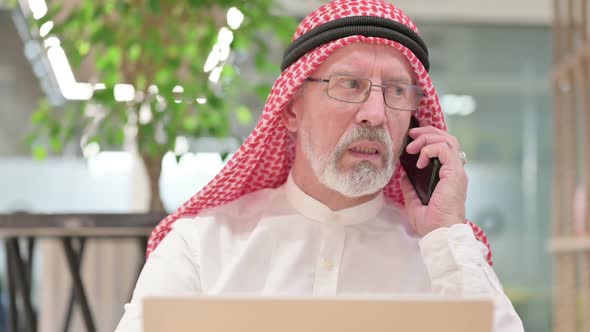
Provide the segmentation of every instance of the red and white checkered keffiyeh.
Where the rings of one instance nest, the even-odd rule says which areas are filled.
[[[194,216],[201,211],[228,203],[248,193],[267,188],[276,188],[285,183],[293,163],[295,150],[294,141],[283,124],[281,116],[283,109],[303,83],[330,54],[340,47],[359,42],[388,45],[400,51],[408,58],[425,96],[416,114],[421,122],[446,130],[445,122],[437,94],[430,78],[424,66],[412,52],[402,44],[383,38],[355,35],[326,43],[309,52],[282,72],[280,76],[273,85],[262,114],[256,127],[238,151],[217,176],[176,211],[161,221],[151,234],[147,249],[147,256],[152,252],[172,228],[172,224],[181,217]],[[386,1],[378,0],[336,0],[319,8],[304,19],[296,30],[293,41],[310,30],[333,20],[353,16],[373,16],[385,18],[401,23],[418,33],[416,26],[402,11]],[[400,188],[401,168],[398,164],[392,179],[384,189],[384,196],[404,205],[403,195]],[[473,228],[475,236],[488,247],[487,261],[492,264],[488,241],[481,228],[469,221],[465,221]]]

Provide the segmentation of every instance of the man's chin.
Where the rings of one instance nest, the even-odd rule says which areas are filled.
[[[347,174],[356,172],[361,171],[371,171],[376,173],[379,172],[384,171],[385,168],[381,161],[362,160],[358,160],[353,162],[349,162],[344,165],[337,167],[338,171],[342,173],[347,173]]]
[[[371,163],[357,165],[353,170],[339,171],[331,176],[329,176],[331,181],[329,181],[332,185],[336,183],[341,184],[332,188],[332,189],[339,188],[338,192],[347,197],[359,197],[376,193],[384,188],[390,180],[385,170],[377,170]],[[384,177],[388,177],[388,179],[384,179]]]

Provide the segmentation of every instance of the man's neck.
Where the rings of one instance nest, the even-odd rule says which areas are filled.
[[[351,197],[345,196],[340,193],[329,188],[320,182],[313,172],[307,172],[312,174],[310,175],[302,175],[301,170],[297,169],[297,165],[295,164],[292,170],[292,175],[294,183],[306,194],[312,197],[328,207],[332,210],[336,211],[356,206],[367,202],[376,197],[379,193],[372,194],[359,197]]]

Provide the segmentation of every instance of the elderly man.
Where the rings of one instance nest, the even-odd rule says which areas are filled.
[[[149,256],[117,331],[139,331],[141,327],[141,299],[151,295],[223,294],[327,296],[363,294],[408,294],[485,295],[494,298],[494,328],[496,332],[523,332],[522,324],[491,267],[491,255],[484,235],[478,227],[465,220],[466,174],[458,140],[447,133],[437,95],[428,74],[428,54],[415,26],[401,11],[384,0],[336,0],[318,9],[303,20],[285,54],[281,75],[274,85],[257,126],[241,148],[214,180],[154,230],[148,249]],[[424,168],[435,156],[440,162],[439,181],[427,205],[423,204],[397,161],[403,149],[412,154],[420,153],[416,168]],[[421,127],[408,130],[412,116],[418,119]],[[407,134],[414,141],[405,146]]]

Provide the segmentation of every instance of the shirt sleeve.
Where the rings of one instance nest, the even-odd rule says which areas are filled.
[[[198,261],[198,254],[195,249],[196,229],[193,220],[178,220],[175,224],[173,229],[164,239],[150,256],[143,268],[139,277],[130,303],[126,304],[124,314],[117,327],[115,332],[143,332],[143,316],[142,311],[143,299],[148,296],[188,295],[201,293],[200,272]]]
[[[438,294],[456,296],[487,296],[492,298],[494,306],[494,332],[524,332],[522,322],[505,293],[497,276],[482,254],[483,250],[481,242],[477,241],[470,227],[464,224],[457,224],[448,228],[444,227],[433,231],[422,238],[419,243],[421,253],[430,277],[433,291]]]

